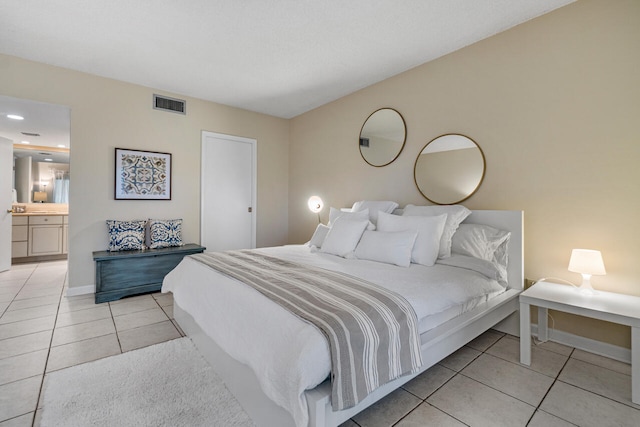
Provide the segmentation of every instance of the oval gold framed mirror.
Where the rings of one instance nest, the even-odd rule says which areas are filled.
[[[476,192],[483,180],[486,166],[484,154],[478,144],[470,138],[459,134],[446,134],[438,137],[426,144],[417,157],[414,168],[414,177],[417,188],[426,199],[435,204],[445,205],[459,203],[467,199]]]
[[[366,162],[372,166],[379,167],[385,166],[393,162],[400,154],[405,145],[406,137],[406,124],[401,114],[397,111],[391,108],[382,108],[372,113],[367,119],[362,126],[359,138],[359,149],[362,157]]]

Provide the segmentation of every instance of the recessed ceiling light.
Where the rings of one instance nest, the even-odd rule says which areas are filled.
[[[17,115],[11,114],[9,114],[8,113],[7,118],[15,120],[23,120],[24,118],[24,117]]]
[[[22,144],[30,144],[30,142],[28,141],[21,141]]]
[[[45,158],[44,161],[52,162],[54,160],[50,158]]]
[[[58,144],[57,147],[60,148],[65,148],[67,147],[63,144]]]

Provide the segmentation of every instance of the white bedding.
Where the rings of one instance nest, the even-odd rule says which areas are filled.
[[[251,367],[258,379],[265,394],[280,406],[291,413],[297,425],[304,426],[308,423],[307,405],[303,394],[305,390],[314,388],[329,376],[331,364],[327,340],[316,327],[300,319],[248,286],[227,277],[187,257],[164,279],[162,292],[173,292],[176,303],[191,315],[200,327],[230,356]],[[499,283],[471,270],[437,264],[431,267],[414,264],[407,268],[363,260],[350,260],[322,253],[312,253],[309,247],[300,245],[259,249],[260,251],[292,261],[316,266],[357,276],[400,293],[413,306],[419,320],[421,333],[474,307],[505,290]]]

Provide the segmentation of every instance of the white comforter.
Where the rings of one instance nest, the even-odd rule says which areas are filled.
[[[248,286],[225,276],[187,257],[164,279],[162,292],[173,292],[176,303],[191,315],[200,327],[229,355],[252,368],[258,379],[265,394],[290,413],[298,426],[306,426],[308,422],[307,406],[304,391],[315,387],[326,379],[330,373],[331,361],[327,340],[317,328],[297,317]],[[327,254],[313,253],[307,246],[295,245],[260,249],[260,251],[289,260],[347,273],[388,288],[404,296],[415,310],[419,320],[458,307],[461,313],[477,304],[505,290],[501,285],[472,270],[441,265],[430,267],[413,264],[407,268],[363,260],[349,260]]]

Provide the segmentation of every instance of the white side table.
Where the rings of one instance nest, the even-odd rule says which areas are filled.
[[[592,296],[581,293],[576,287],[547,282],[538,282],[520,294],[519,298],[520,306],[520,363],[530,366],[531,360],[531,336],[530,305],[538,306],[538,338],[542,341],[548,340],[547,310],[551,309],[621,324],[631,327],[632,403],[640,404],[640,297],[601,291],[597,291]]]

